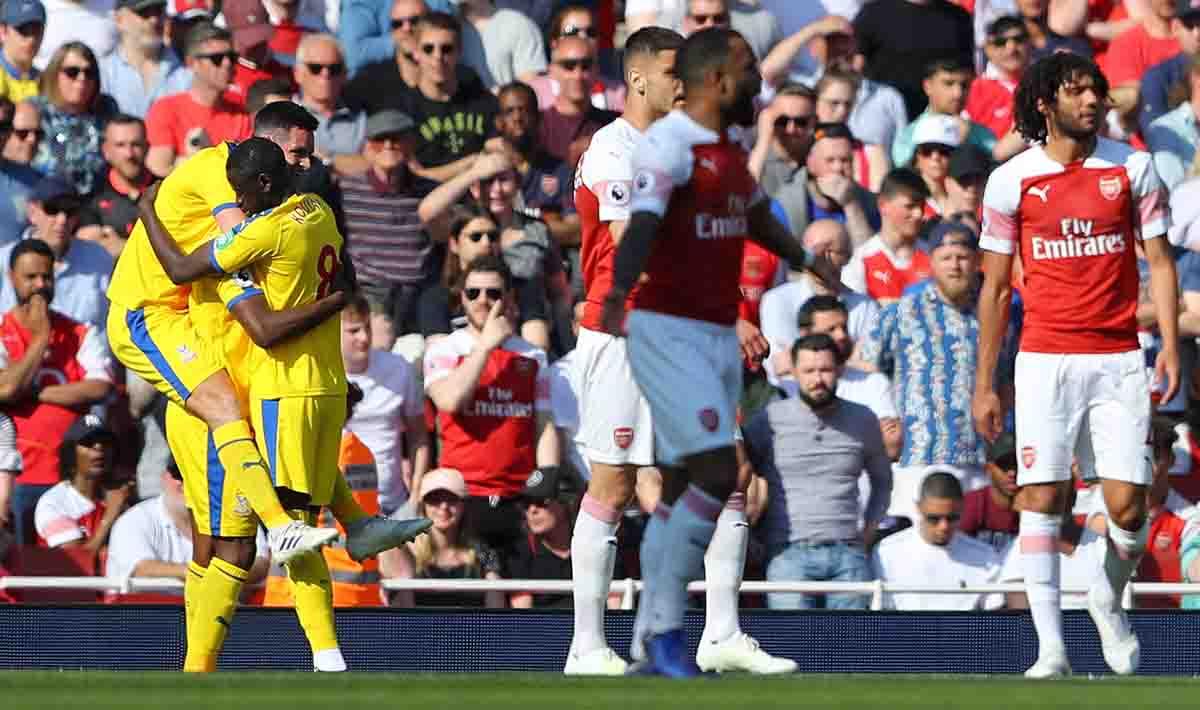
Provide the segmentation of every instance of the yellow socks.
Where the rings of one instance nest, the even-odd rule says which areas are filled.
[[[195,627],[195,611],[198,604],[202,582],[208,568],[192,560],[188,564],[188,570],[184,590],[185,622],[185,630],[186,646],[189,650],[193,645],[192,639]]]
[[[199,585],[199,593],[195,600],[192,619],[194,631],[189,633],[189,645],[184,665],[184,672],[211,672],[216,670],[217,659],[231,624],[241,589],[247,577],[248,571],[219,558],[213,557],[202,581]]]
[[[338,521],[344,528],[369,516],[354,496],[344,476],[339,472],[336,477],[332,500],[328,507]]]
[[[290,519],[280,503],[268,470],[256,446],[249,424],[243,419],[217,427],[212,434],[218,457],[229,478],[236,482],[238,489],[247,499],[251,507],[269,530],[290,523]]]
[[[345,663],[339,650],[334,619],[332,585],[328,566],[322,552],[299,555],[287,564],[287,571],[292,584],[296,612],[313,653],[316,671],[345,671]],[[288,513],[294,518],[312,525],[316,523],[315,514],[299,510],[292,510]]]

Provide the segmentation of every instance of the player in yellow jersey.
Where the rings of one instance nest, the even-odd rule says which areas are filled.
[[[251,139],[233,149],[226,170],[244,211],[253,215],[229,232],[185,255],[151,212],[142,214],[151,243],[168,273],[179,282],[227,272],[233,274],[219,285],[220,296],[254,343],[231,370],[249,372],[250,408],[258,441],[285,506],[312,523],[321,507],[328,506],[348,530],[348,553],[358,561],[375,552],[364,550],[355,528],[371,527],[400,531],[408,540],[431,526],[427,519],[399,521],[365,517],[360,510],[336,463],[341,429],[346,416],[346,378],[341,358],[339,321],[333,317],[292,338],[286,329],[262,322],[270,314],[294,313],[325,298],[343,271],[340,261],[342,239],[328,205],[316,195],[291,195],[280,204],[281,197],[289,191],[288,170],[282,150],[269,140]],[[345,669],[333,626],[332,590],[324,557],[308,555],[294,559],[287,568],[295,588],[296,607],[314,653],[314,664],[320,671]]]

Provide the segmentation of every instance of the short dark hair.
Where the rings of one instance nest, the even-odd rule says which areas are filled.
[[[490,255],[483,255],[473,260],[463,272],[460,283],[460,288],[464,287],[466,279],[473,273],[495,273],[501,276],[505,291],[511,291],[513,287],[513,277],[510,269],[502,258]]]
[[[220,40],[232,43],[232,35],[228,30],[218,27],[210,22],[206,21],[198,23],[187,31],[184,46],[186,57],[193,57],[203,43],[214,40]]]
[[[238,144],[231,150],[226,163],[227,178],[236,191],[240,192],[260,174],[268,174],[278,176],[288,174],[288,167],[283,150],[275,143],[263,137],[252,137]]]
[[[254,115],[267,105],[269,96],[289,96],[293,93],[290,80],[280,77],[261,79],[253,83],[247,91],[245,104],[247,113]]]
[[[925,65],[925,70],[923,75],[923,79],[928,79],[940,72],[953,73],[963,72],[974,73],[973,68],[956,57],[942,57],[931,61]]]
[[[461,25],[458,19],[452,15],[444,12],[431,11],[422,16],[417,22],[414,31],[417,36],[426,29],[440,29],[452,32],[460,41],[462,30]]]
[[[836,362],[840,363],[842,359],[842,355],[832,337],[827,334],[811,334],[799,337],[793,344],[791,351],[791,358],[794,363],[801,350],[817,352],[826,351],[830,353]]]
[[[810,297],[800,308],[797,315],[797,326],[802,329],[811,328],[813,324],[813,318],[816,313],[831,312],[840,312],[848,316],[848,310],[846,306],[836,295],[821,294]]]
[[[793,81],[787,81],[779,87],[775,94],[776,97],[791,96],[795,96],[810,99],[808,100],[816,102],[816,92],[811,88],[804,84]]]
[[[846,123],[836,122],[823,122],[816,125],[813,135],[813,142],[823,139],[840,139],[854,142],[854,136]]]
[[[1014,95],[1014,116],[1016,130],[1029,141],[1044,142],[1048,134],[1046,118],[1038,109],[1039,100],[1049,106],[1056,104],[1058,88],[1080,77],[1089,77],[1093,80],[1097,94],[1104,98],[1110,93],[1107,79],[1094,62],[1077,54],[1066,52],[1059,52],[1041,58],[1024,72]]]
[[[1004,15],[994,20],[986,26],[986,36],[990,38],[998,36],[1004,32],[1013,29],[1018,29],[1025,31],[1024,21],[1019,17],[1015,15]]]
[[[911,169],[902,167],[891,170],[885,177],[879,192],[879,200],[892,199],[899,195],[904,195],[919,200],[926,200],[929,196],[929,190],[923,178]]]
[[[540,114],[538,100],[536,92],[530,85],[518,80],[516,80],[503,85],[499,88],[496,95],[498,99],[508,93],[523,93],[532,104],[540,120]]]
[[[923,500],[929,498],[945,498],[959,500],[963,499],[963,490],[958,478],[948,472],[937,471],[926,476],[922,481],[919,492],[919,499]]]
[[[281,130],[285,131],[294,128],[299,128],[311,132],[317,129],[319,122],[308,109],[292,101],[274,101],[261,108],[256,114],[254,120],[254,135],[259,136],[264,136]]]
[[[362,294],[357,292],[352,294],[343,309],[343,312],[350,312],[355,314],[364,319],[370,319],[370,304],[367,298]]]
[[[42,240],[35,238],[29,238],[17,242],[10,254],[9,263],[9,269],[12,270],[20,257],[26,254],[35,254],[50,259],[52,266],[56,260],[54,253],[48,245]]]
[[[729,58],[731,40],[736,36],[741,36],[735,31],[725,27],[709,27],[687,37],[680,47],[676,56],[676,73],[686,87],[697,86],[702,84],[707,74],[723,66]]]
[[[663,51],[679,50],[683,45],[685,40],[682,35],[673,30],[656,26],[648,26],[640,29],[632,34],[626,41],[624,49],[624,60],[627,64],[633,58],[639,56],[654,56]]]
[[[145,123],[142,118],[132,115],[124,113],[119,113],[109,118],[105,126],[106,130],[108,126],[117,125],[138,125],[145,131]]]

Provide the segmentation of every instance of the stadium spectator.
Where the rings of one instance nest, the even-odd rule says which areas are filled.
[[[172,459],[161,475],[161,494],[148,498],[133,506],[117,519],[111,530],[105,573],[109,578],[122,579],[134,577],[187,579],[187,562],[192,559],[192,521],[184,499],[182,475]]]
[[[815,87],[817,123],[836,124],[846,124],[853,134],[853,127],[848,125],[860,90],[861,77],[856,73],[832,67],[822,77]],[[876,188],[890,169],[890,144],[867,143],[855,136],[853,140],[854,162],[853,179],[860,185],[869,189]]]
[[[293,71],[294,79],[299,89],[296,101],[307,108],[319,121],[315,136],[315,153],[341,173],[354,173],[366,167],[361,153],[365,138],[367,117],[365,112],[352,109],[346,104],[343,94],[346,78],[345,64],[342,49],[332,34],[314,33],[303,37],[295,51],[296,62]]]
[[[227,102],[244,109],[248,88],[260,80],[276,78],[292,79],[291,67],[284,65],[273,57],[270,42],[276,34],[259,0],[239,0],[223,3],[222,10],[231,38],[234,51],[237,55],[232,83],[225,89],[224,96]]]
[[[76,238],[83,201],[70,185],[59,178],[51,177],[40,181],[29,194],[28,208],[31,226],[24,237],[40,240],[52,250],[55,262],[54,295],[51,305],[55,311],[77,321],[103,329],[107,315],[108,301],[105,296],[114,259],[101,245]],[[15,281],[5,280],[0,283],[0,313],[21,303],[20,292],[15,289]],[[16,243],[0,247],[0,263],[5,263],[16,249]]]
[[[4,3],[0,13],[0,58],[0,95],[14,103],[36,96],[39,91],[38,85],[39,73],[32,63],[42,44],[46,21],[46,11],[40,0],[14,0]]]
[[[397,576],[421,579],[499,579],[502,565],[499,553],[480,538],[476,531],[478,520],[469,504],[468,487],[462,474],[453,469],[440,468],[429,472],[420,481],[417,514],[433,521],[429,534],[420,537],[402,549],[406,569]],[[505,606],[504,592],[469,593],[453,592],[401,592],[393,593],[391,605],[399,607],[424,606],[483,606],[498,608]]]
[[[781,30],[781,38],[761,60],[760,68],[764,83],[770,87],[777,87],[788,81],[801,83],[807,86],[813,86],[830,66],[830,48],[835,55],[839,49],[833,45],[853,44],[853,27],[848,19],[838,14],[828,14],[823,17],[815,16],[790,33]]]
[[[572,143],[582,136],[591,134],[617,117],[615,113],[593,106],[591,98],[591,88],[596,80],[595,68],[596,64],[590,45],[586,40],[576,37],[565,37],[558,40],[554,45],[549,72],[551,78],[560,88],[553,104],[542,112],[540,124],[540,141],[544,149],[552,156],[559,160],[567,160]]]
[[[0,245],[19,239],[28,226],[28,195],[31,190],[41,179],[41,175],[26,164],[15,162],[9,157],[8,142],[18,140],[15,136],[16,131],[11,123],[7,125],[0,123],[0,140],[6,144],[4,155],[0,157],[0,190],[11,198],[6,200],[0,200]],[[28,105],[23,102],[18,106]],[[36,146],[36,138],[32,143]],[[34,150],[30,146],[29,153]]]
[[[226,140],[240,141],[251,134],[251,120],[249,114],[228,102],[223,94],[233,79],[237,57],[229,31],[202,22],[190,30],[186,42],[186,62],[194,77],[188,90],[160,98],[151,107],[145,119],[150,146],[147,163],[152,172],[160,176],[166,176],[175,165],[197,151]]]
[[[1104,41],[1090,43],[1083,37],[1085,28],[1060,26],[1052,12],[1070,1],[1078,4],[1079,0],[1016,0],[1013,4],[1029,35],[1032,52],[1031,62],[1058,52],[1070,52],[1084,56],[1092,56],[1095,48],[1107,49],[1108,41],[1128,27],[1132,27],[1137,21],[1110,23],[1093,22],[1086,28],[1088,36],[1094,36],[1093,31],[1104,35]],[[1106,6],[1110,9],[1119,3],[1109,3],[1103,0],[1081,0],[1088,6],[1083,10],[1088,20]],[[1108,25],[1102,30],[1100,24]],[[1101,57],[1097,55],[1096,60],[1100,61]]]
[[[103,183],[89,201],[86,218],[82,221],[79,237],[95,241],[105,248],[115,261],[138,218],[137,199],[155,179],[145,164],[148,147],[144,121],[125,114],[117,114],[106,125],[102,150],[109,169]]]
[[[957,133],[956,145],[966,142],[976,145],[991,153],[997,145],[996,136],[984,126],[962,116],[973,79],[973,72],[970,64],[960,64],[950,60],[942,60],[931,64],[925,68],[925,77],[921,84],[927,103],[925,110],[898,134],[892,148],[892,159],[895,166],[906,166],[911,164],[917,145],[917,129],[928,131],[931,119],[940,128],[940,124],[948,118],[953,123]]]
[[[1183,0],[1148,0],[1148,11],[1143,15],[1139,24],[1115,37],[1111,42],[1104,60],[1103,69],[1110,86],[1109,98],[1119,114],[1125,115],[1130,113],[1137,108],[1139,83],[1148,69],[1177,55],[1181,48],[1178,38],[1172,29],[1178,6],[1183,4]]]
[[[520,506],[524,512],[525,537],[516,541],[507,552],[504,567],[506,576],[512,579],[553,580],[568,580],[572,579],[571,541],[575,509],[579,501],[575,487],[566,475],[556,471],[546,472],[534,471],[527,480],[520,497]],[[569,608],[573,605],[571,593],[540,593],[518,592],[509,595],[509,605],[513,608]]]
[[[286,79],[275,78],[261,80],[253,84],[247,92],[246,103],[246,109],[252,118],[265,106],[276,101],[290,101],[292,97],[290,81]]]
[[[603,70],[600,62],[597,21],[592,8],[579,4],[569,4],[561,7],[555,12],[548,26],[548,48],[552,53],[556,45],[561,39],[572,37],[584,39],[591,49],[591,56]],[[614,81],[602,75],[590,86],[590,97],[593,107],[618,111],[623,111],[626,91],[624,81]],[[536,93],[538,110],[545,110],[553,104],[561,88],[557,81],[552,79],[546,70],[526,82]]]
[[[925,108],[927,101],[919,79],[928,77],[927,68],[935,62],[946,61],[957,67],[973,67],[974,40],[971,17],[966,11],[948,2],[924,0],[878,0],[865,5],[852,22],[858,48],[864,59],[864,73],[869,78],[890,84],[899,90],[905,101],[909,119],[914,118]],[[901,27],[921,28],[919,32],[896,32]],[[895,165],[903,165],[907,160],[894,160]]]
[[[135,495],[134,481],[116,479],[113,464],[117,444],[116,437],[95,414],[87,414],[77,419],[64,434],[58,447],[59,475],[62,480],[39,497],[34,514],[39,546],[50,548],[80,546],[93,555],[98,555],[106,545],[113,525]]]
[[[513,335],[516,305],[511,273],[502,261],[494,257],[480,257],[468,265],[461,282],[461,300],[468,326],[430,345],[425,356],[425,391],[439,411],[441,442],[440,465],[461,470],[471,492],[465,504],[483,539],[502,549],[520,536],[521,515],[516,503],[526,478],[534,468],[558,467],[561,461],[557,435],[550,417],[548,364],[544,352]]]
[[[939,114],[922,115],[913,124],[917,126],[912,135],[915,150],[910,166],[924,180],[928,193],[923,214],[927,220],[932,220],[949,214],[947,179],[950,156],[960,145],[960,133],[955,117]]]
[[[41,127],[41,115],[36,105],[28,101],[20,101],[15,105],[11,119],[12,127],[3,148],[3,156],[6,161],[28,166],[33,160],[37,152],[38,146],[44,134]]]
[[[798,317],[801,309],[810,298],[819,295],[834,295],[844,304],[849,315],[847,333],[851,340],[857,341],[863,338],[878,312],[878,306],[872,299],[838,284],[836,290],[806,272],[764,293],[760,310],[762,332],[770,344],[770,365],[767,370],[770,381],[777,384],[781,378],[790,380],[791,362],[791,346],[800,335]],[[850,260],[852,250],[849,238],[843,225],[833,220],[818,220],[809,225],[803,234],[803,244],[811,253],[823,255],[837,268],[842,267]]]
[[[80,194],[89,194],[96,188],[102,176],[104,162],[100,149],[103,125],[116,111],[116,103],[101,91],[96,57],[88,46],[78,42],[70,42],[55,51],[39,80],[41,94],[29,99],[39,110],[43,134],[31,166],[45,175],[58,174],[69,180]]]
[[[178,56],[186,56],[186,41],[187,35],[196,25],[212,23],[214,19],[214,11],[210,0],[169,0],[168,21],[166,28],[166,34],[168,43]]]
[[[1200,511],[1189,505],[1177,512],[1171,508],[1170,470],[1174,462],[1173,446],[1177,438],[1172,420],[1162,417],[1153,417],[1151,429],[1151,451],[1153,475],[1152,483],[1147,490],[1147,515],[1150,527],[1146,554],[1138,566],[1135,576],[1141,582],[1176,583],[1182,581],[1180,554],[1186,528],[1193,521],[1200,523]],[[1181,606],[1179,595],[1149,595],[1138,598],[1137,603],[1138,608],[1173,608]]]
[[[515,80],[528,81],[546,68],[546,53],[541,32],[531,19],[517,11],[497,8],[493,0],[456,0],[462,26],[462,45],[461,62],[477,73],[487,88],[492,90]]]
[[[347,84],[346,91],[355,107],[370,110],[382,100],[386,100],[384,96],[372,95],[377,92],[384,95],[393,94],[406,88],[415,88],[418,84],[420,72],[418,61],[417,23],[429,11],[423,0],[395,0],[390,6],[390,51],[387,56],[356,67],[350,64],[351,81]],[[346,48],[347,63],[354,50]],[[340,37],[345,48],[344,32]]]
[[[371,63],[393,60],[396,50],[394,44],[396,31],[407,25],[410,29],[418,18],[431,11],[446,13],[452,11],[454,4],[449,0],[428,0],[416,2],[405,0],[346,0],[341,8],[337,31],[345,51],[350,74],[354,75]],[[408,13],[397,13],[399,7],[404,7]]]
[[[1200,143],[1200,135],[1197,131],[1197,121],[1200,114],[1200,62],[1193,58],[1187,66],[1181,85],[1184,100],[1174,109],[1159,117],[1150,124],[1145,133],[1145,140],[1153,154],[1155,168],[1164,185],[1170,190],[1174,188],[1187,178]]]
[[[1017,457],[1016,440],[1012,433],[1005,432],[987,446],[987,463],[985,467],[990,480],[990,486],[966,493],[959,530],[964,534],[990,545],[997,554],[1004,555],[1019,533],[1019,514],[1014,508],[1014,498],[1018,489],[1016,482],[1017,470]]]
[[[745,424],[745,443],[749,459],[768,484],[771,502],[762,525],[768,550],[767,581],[867,581],[872,577],[866,553],[874,543],[876,525],[886,509],[891,490],[891,470],[876,416],[866,407],[843,399],[836,394],[842,351],[830,336],[821,334],[801,337],[792,348],[797,397],[772,403]],[[768,594],[768,605],[774,609],[813,609],[817,600],[810,594]],[[826,608],[867,608],[865,596],[836,594],[825,596]],[[858,479],[865,469],[871,478],[871,495],[862,517],[859,512]]]
[[[985,186],[993,166],[991,158],[985,151],[973,145],[967,144],[958,146],[950,156],[945,183],[946,194],[946,219],[970,222],[977,231],[982,223],[982,199]]]
[[[348,379],[362,391],[362,397],[345,426],[369,451],[376,473],[378,496],[377,505],[384,515],[390,515],[407,502],[415,480],[420,479],[430,466],[431,454],[429,436],[424,416],[424,399],[418,372],[401,356],[382,350],[372,348],[372,326],[368,301],[360,296],[352,300],[342,313],[342,355]]]
[[[894,472],[891,515],[911,516],[914,494],[927,467],[936,464],[960,468],[964,488],[969,491],[987,484],[982,472],[983,440],[976,434],[968,409],[974,387],[978,327],[974,281],[978,265],[977,242],[974,233],[962,224],[941,223],[931,232],[929,264],[932,278],[905,290],[902,297],[884,308],[867,337],[859,345],[860,358],[891,377],[900,416],[905,425],[903,453]],[[1000,376],[1001,383],[1012,379]]]
[[[146,116],[152,103],[163,96],[187,90],[191,83],[191,73],[185,68],[173,49],[166,46],[164,34],[167,0],[117,0],[114,17],[119,36],[119,44],[113,52],[100,60],[100,83],[108,94],[112,96],[121,112],[140,118]]]
[[[344,213],[348,250],[356,268],[360,285],[371,304],[377,346],[390,349],[397,336],[409,331],[422,284],[426,281],[425,266],[430,246],[417,207],[436,185],[410,172],[408,168],[417,139],[413,120],[405,114],[389,109],[372,115],[365,125],[364,156],[369,167],[364,174],[343,177],[341,184],[341,206]]]
[[[1017,84],[1031,60],[1031,48],[1029,34],[1020,18],[1011,15],[1001,17],[988,25],[985,48],[985,53],[988,60],[983,73],[971,85],[965,108],[966,114],[972,122],[988,129],[999,139],[1007,135],[1014,129],[1013,100]]]
[[[770,104],[759,113],[756,141],[749,159],[749,168],[768,195],[775,196],[785,182],[806,182],[795,178],[803,169],[812,144],[815,125],[815,94],[806,86],[791,83],[781,86]],[[794,233],[802,233],[803,225],[790,225]]]
[[[60,47],[73,43],[87,46],[97,56],[108,56],[117,45],[118,35],[111,13],[113,6],[112,2],[92,0],[46,0],[44,4],[47,19],[41,46],[34,60],[34,65],[42,69],[44,73],[48,72],[54,54]]]
[[[879,194],[878,202],[881,224],[879,233],[857,247],[851,259],[842,272],[843,283],[851,289],[886,304],[900,298],[907,287],[930,276],[930,258],[925,246],[918,242],[928,197],[928,188],[920,176],[904,167],[893,170],[885,179]]]
[[[452,208],[447,215],[447,253],[440,283],[427,287],[421,294],[418,304],[418,324],[420,333],[427,339],[427,345],[431,345],[434,340],[463,328],[467,322],[460,295],[462,275],[475,259],[485,255],[498,257],[500,253],[500,232],[495,220],[487,210],[478,206]],[[527,334],[535,337],[546,332],[549,319],[543,284],[534,280],[517,284],[517,310],[516,323],[523,337]],[[481,159],[473,169],[486,168],[486,163]]]
[[[1185,82],[1194,56],[1200,49],[1200,6],[1193,7],[1188,0],[1178,3],[1176,16],[1171,20],[1171,29],[1179,44],[1180,52],[1169,59],[1153,65],[1140,75],[1139,94],[1139,124],[1144,134],[1153,121],[1169,111],[1175,102],[1172,97],[1176,87]]]
[[[17,446],[23,460],[23,471],[15,482],[12,498],[12,517],[18,543],[33,543],[33,512],[38,499],[60,479],[58,444],[77,418],[79,411],[106,399],[112,390],[111,359],[101,333],[93,326],[76,322],[52,310],[49,305],[54,300],[54,252],[43,241],[32,239],[19,242],[7,257],[9,267],[8,280],[16,291],[18,305],[7,311],[0,323],[0,404],[13,419],[17,432]]]
[[[325,32],[327,20],[317,12],[324,3],[308,3],[302,0],[223,0],[222,12],[228,22],[231,17],[253,18],[255,22],[269,25],[272,30],[268,42],[271,59],[280,66],[293,67],[296,63],[297,48],[307,34]]]
[[[919,518],[916,525],[885,538],[874,551],[873,564],[877,577],[886,583],[964,587],[994,582],[1000,574],[1002,560],[992,547],[960,532],[958,528],[963,508],[963,489],[955,473],[933,465],[923,472],[916,501]],[[1004,595],[889,593],[884,595],[885,609],[939,611],[993,609],[1003,607]]]

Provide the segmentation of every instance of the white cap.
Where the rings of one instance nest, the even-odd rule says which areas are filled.
[[[954,117],[944,114],[924,114],[917,119],[912,136],[912,145],[917,146],[925,144],[939,144],[956,148],[962,143],[958,121]]]

